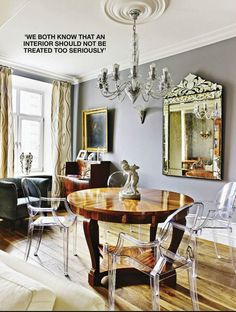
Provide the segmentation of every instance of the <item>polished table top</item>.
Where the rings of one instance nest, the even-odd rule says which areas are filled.
[[[69,194],[67,198],[74,212],[90,219],[113,222],[126,223],[152,223],[152,224],[164,221],[168,215],[180,207],[186,205],[190,205],[195,201],[190,197],[183,194],[163,190],[151,189],[146,189],[138,188],[141,195],[140,200],[128,199],[120,199],[119,194],[120,188],[96,188],[94,189],[88,189],[74,192]]]

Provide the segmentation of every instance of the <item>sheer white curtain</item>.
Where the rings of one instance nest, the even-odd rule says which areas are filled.
[[[9,68],[0,65],[0,178],[8,177],[12,177],[14,173],[14,148],[13,127],[12,104],[12,70]]]
[[[67,82],[57,81],[53,81],[51,112],[52,154],[53,179],[52,188],[52,196],[60,196],[60,180],[57,175],[64,175],[64,168],[66,161],[71,161],[71,84]]]

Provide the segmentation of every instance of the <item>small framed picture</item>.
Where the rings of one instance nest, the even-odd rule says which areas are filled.
[[[87,155],[87,150],[80,150],[77,156],[76,160],[82,160],[86,159]]]
[[[89,154],[88,159],[89,160],[91,160],[89,161],[95,160],[96,156],[96,154],[97,153],[93,152]]]

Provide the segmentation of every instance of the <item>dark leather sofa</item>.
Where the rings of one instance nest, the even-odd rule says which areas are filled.
[[[27,200],[24,196],[23,191],[21,185],[21,179],[24,177],[17,177],[15,178],[8,178],[0,179],[0,218],[7,220],[10,222],[12,229],[16,228],[15,227],[16,221],[23,219],[28,217],[27,205]],[[42,196],[47,197],[48,195],[48,191],[51,191],[51,183],[52,179],[51,176],[44,176],[40,177],[34,176],[27,176],[27,178],[31,179],[39,188]]]

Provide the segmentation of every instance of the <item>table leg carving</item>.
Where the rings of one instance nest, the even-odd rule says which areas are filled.
[[[90,219],[92,220],[84,220],[83,223],[84,232],[87,243],[91,257],[92,267],[89,273],[88,281],[91,286],[99,286],[101,282],[100,269],[100,254],[98,246],[99,246],[99,231],[98,222],[95,220]]]

